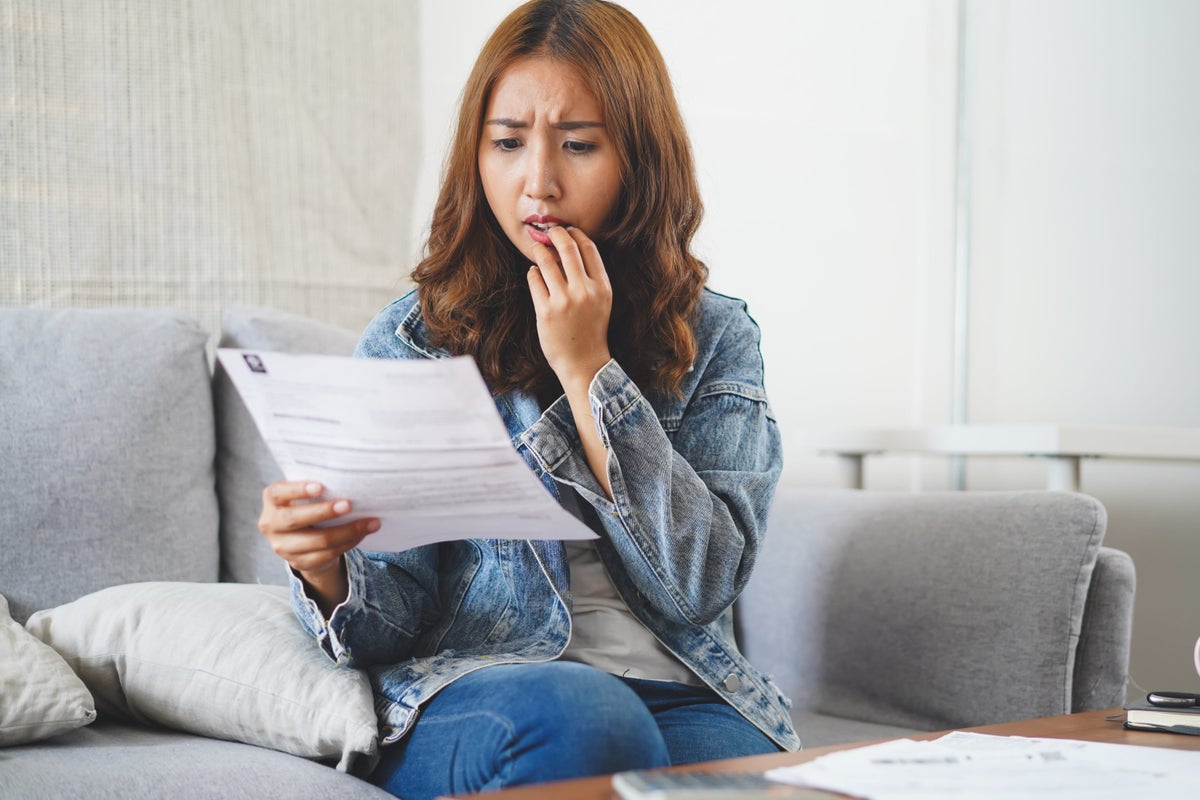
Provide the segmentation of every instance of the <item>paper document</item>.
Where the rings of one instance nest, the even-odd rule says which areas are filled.
[[[875,800],[927,800],[931,798],[971,798],[975,800],[1029,800],[1033,798],[1053,798],[1057,800],[1113,800],[1186,798],[1193,800],[1200,796],[1200,752],[1085,741],[997,736],[958,731],[932,741],[903,739],[831,753],[804,764],[770,770],[766,776],[775,780]]]
[[[468,357],[434,360],[359,359],[333,356],[298,355],[221,348],[216,355],[241,396],[286,479],[318,481],[326,486],[325,498],[343,497],[352,501],[352,513],[343,519],[379,517],[382,528],[362,541],[363,550],[399,551],[434,542],[465,538],[578,539],[596,538],[594,532],[556,503],[511,444],[509,435],[473,360]]]

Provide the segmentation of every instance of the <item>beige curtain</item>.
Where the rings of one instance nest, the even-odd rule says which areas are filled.
[[[215,331],[222,305],[248,302],[300,313],[357,329],[404,287],[415,249],[407,239],[418,149],[417,1],[387,0],[0,0],[0,304],[40,306],[156,305],[182,307]]]

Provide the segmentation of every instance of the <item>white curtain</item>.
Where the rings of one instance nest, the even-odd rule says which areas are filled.
[[[408,231],[419,141],[418,3],[413,0],[0,0],[0,304],[36,306],[156,305],[181,307],[215,331],[221,306],[237,302],[266,305],[358,329],[405,286],[414,253]]]

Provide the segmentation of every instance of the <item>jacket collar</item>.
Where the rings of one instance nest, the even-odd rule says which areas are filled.
[[[423,319],[419,302],[417,302],[407,314],[395,331],[397,337],[408,346],[426,357],[435,359],[450,357],[450,352],[431,343],[428,329]]]
[[[493,397],[515,446],[522,431],[538,420],[543,412],[533,394],[525,392],[511,392],[507,394]],[[407,313],[396,329],[395,334],[400,341],[423,357],[435,359],[452,357],[450,352],[431,343],[429,331],[423,319],[418,301]]]

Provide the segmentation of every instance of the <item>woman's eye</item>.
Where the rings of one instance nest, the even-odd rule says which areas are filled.
[[[514,138],[497,139],[493,141],[493,146],[498,150],[506,152],[516,150],[520,145],[519,140]]]
[[[590,143],[575,141],[568,141],[564,143],[564,147],[570,154],[585,154],[595,150],[595,145]]]

